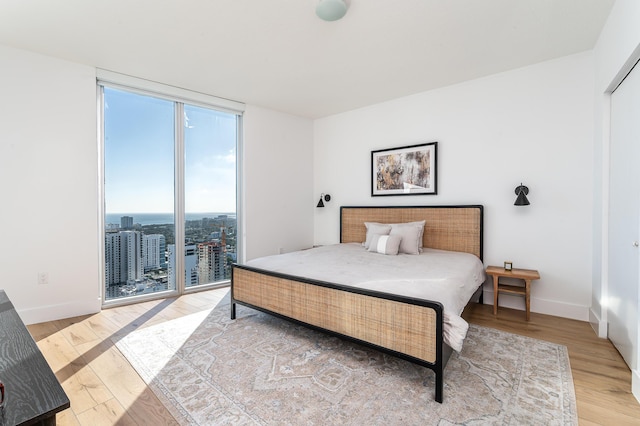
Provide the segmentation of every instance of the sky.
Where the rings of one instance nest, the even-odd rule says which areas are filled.
[[[104,87],[105,141],[105,213],[168,213],[174,210],[174,102],[127,92]],[[185,104],[184,119],[185,149],[185,209],[187,213],[204,212],[236,212],[236,157],[237,115]]]

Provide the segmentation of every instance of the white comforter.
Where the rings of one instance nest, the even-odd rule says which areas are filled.
[[[468,329],[468,323],[459,316],[472,295],[485,280],[484,268],[482,263],[476,256],[465,253],[427,249],[418,255],[401,254],[397,255],[386,255],[369,252],[358,243],[351,243],[318,247],[313,249],[259,258],[246,262],[248,266],[300,277],[304,277],[349,286],[440,302],[444,308],[444,341],[456,351],[460,351]]]

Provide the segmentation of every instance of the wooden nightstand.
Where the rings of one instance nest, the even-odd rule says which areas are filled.
[[[494,296],[494,315],[497,315],[498,301],[498,297],[499,293],[503,293],[521,295],[525,297],[526,311],[526,320],[529,321],[530,317],[530,298],[531,282],[540,278],[538,271],[526,269],[517,269],[515,268],[510,271],[505,270],[503,267],[492,266],[488,266],[486,270],[487,275],[493,276]],[[499,283],[499,277],[505,277],[523,280],[525,284],[524,287],[502,284]]]

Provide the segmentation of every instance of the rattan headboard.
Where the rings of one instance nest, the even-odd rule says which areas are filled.
[[[341,243],[358,242],[364,242],[366,235],[366,230],[364,222],[397,223],[425,220],[425,230],[423,238],[423,247],[471,253],[483,260],[483,205],[462,205],[460,206],[385,206],[381,207],[363,206],[341,206],[341,228],[340,239]]]

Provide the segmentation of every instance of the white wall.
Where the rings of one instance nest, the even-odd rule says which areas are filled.
[[[595,72],[595,112],[594,151],[596,160],[601,159],[595,162],[594,185],[597,189],[595,193],[594,214],[593,292],[592,307],[589,319],[598,333],[602,338],[607,336],[608,261],[607,257],[608,241],[609,163],[609,137],[610,93],[640,57],[640,3],[636,0],[617,0],[603,29],[594,50]],[[640,399],[640,371],[632,370],[632,390],[637,399]]]
[[[249,260],[257,257],[287,252],[310,247],[313,242],[313,210],[315,205],[313,190],[313,125],[311,120],[248,105],[244,115],[244,198],[245,228],[242,232],[245,238],[245,259]]]
[[[0,289],[5,289],[24,322],[33,323],[75,316],[99,311],[101,290],[99,248],[102,243],[98,215],[99,200],[96,83],[95,68],[24,51],[0,46],[0,195],[2,199],[0,221],[3,225],[3,243],[0,247],[0,269],[3,273]],[[243,250],[248,258],[312,246],[313,240],[313,209],[314,205],[312,155],[313,126],[312,121],[248,105],[244,118],[244,193],[245,218]],[[38,272],[49,273],[49,285],[37,285]]]
[[[533,285],[531,311],[586,320],[591,302],[591,277],[593,146],[593,55],[588,52],[437,90],[426,92],[315,121],[314,163],[315,193],[328,192],[333,198],[326,208],[315,212],[315,244],[337,243],[339,236],[339,205],[406,205],[483,204],[485,208],[485,264],[501,265],[506,260],[512,260],[515,267],[538,269],[542,278]],[[370,154],[372,150],[395,147],[438,140],[438,196],[370,197]],[[516,208],[514,188],[521,182],[529,187],[531,206]],[[524,300],[501,295],[501,305],[524,309]],[[485,287],[485,300],[492,301],[493,294]]]
[[[30,323],[94,312],[100,308],[98,215],[96,113],[95,72],[93,68],[0,46],[0,169],[2,242],[0,249],[1,288],[5,290],[25,322]],[[48,272],[49,284],[38,285],[38,272]]]

